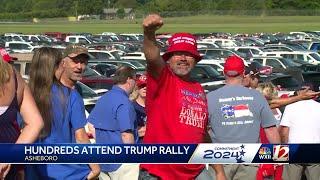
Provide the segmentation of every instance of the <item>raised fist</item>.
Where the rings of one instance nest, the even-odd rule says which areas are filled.
[[[163,25],[163,21],[161,17],[157,14],[151,14],[147,16],[143,21],[143,26],[144,32],[153,32],[153,33],[157,30]]]

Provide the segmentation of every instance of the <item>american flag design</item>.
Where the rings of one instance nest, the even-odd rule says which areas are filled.
[[[225,119],[232,118],[236,118],[248,116],[253,117],[253,115],[249,108],[248,104],[231,105],[225,104],[221,107],[222,114],[223,112],[223,116]]]

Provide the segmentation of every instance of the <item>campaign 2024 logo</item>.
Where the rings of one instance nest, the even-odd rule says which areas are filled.
[[[289,161],[289,146],[287,145],[273,145],[273,160],[276,161]]]

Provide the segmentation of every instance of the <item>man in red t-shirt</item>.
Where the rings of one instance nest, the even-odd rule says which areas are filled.
[[[169,46],[167,50],[161,57],[159,48],[157,45],[155,37],[155,31],[159,29],[163,24],[162,18],[159,15],[153,14],[146,17],[143,22],[144,38],[144,51],[147,62],[147,86],[146,109],[148,119],[147,122],[144,143],[199,143],[204,142],[208,120],[207,100],[203,89],[200,84],[190,79],[190,72],[197,62],[201,60],[201,57],[197,50],[197,46],[195,37],[188,33],[179,33],[175,34],[168,40]],[[142,164],[139,179],[151,179],[155,178],[168,179],[211,179],[203,164],[183,164],[179,165],[169,164],[164,165],[154,164]],[[222,165],[213,165],[217,175],[217,179],[225,179]]]

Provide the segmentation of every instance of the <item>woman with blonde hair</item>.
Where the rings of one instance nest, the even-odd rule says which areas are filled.
[[[134,90],[130,96],[130,99],[133,101],[133,105],[135,109],[136,113],[138,128],[139,143],[142,143],[143,138],[145,134],[146,128],[146,119],[147,119],[145,110],[146,92],[146,85],[147,79],[146,75],[141,75],[137,78],[136,82],[136,86]]]
[[[47,47],[43,47],[35,51],[30,68],[30,79],[29,84],[41,114],[44,119],[44,127],[39,138],[38,142],[47,144],[62,143],[90,143],[84,128],[86,121],[83,99],[76,90],[68,88],[60,83],[58,79],[63,71],[62,66],[62,53],[57,49]],[[100,172],[100,167],[95,164],[91,164],[87,165],[83,164],[48,164],[44,165],[39,165],[29,166],[27,172],[31,173],[33,170],[33,176],[29,176],[30,179],[34,179],[36,175],[39,179],[92,179],[97,178]]]
[[[24,81],[19,73],[16,72],[14,68],[0,57],[0,133],[0,143],[33,143],[37,138],[43,126],[43,121],[38,109],[33,98],[29,88]],[[0,164],[0,179],[23,179],[23,169],[19,169],[18,166],[13,165],[12,167],[8,164]],[[17,113],[19,112],[23,118],[24,122],[24,126],[21,131],[17,121]]]
[[[283,165],[269,164],[261,164],[257,172],[257,180],[262,180],[266,177],[271,177],[275,180],[282,180]],[[278,92],[276,86],[270,82],[267,82],[263,83],[259,83],[257,88],[255,89],[262,93],[268,102],[270,106],[272,100],[278,99]],[[282,114],[279,108],[274,108],[270,107],[276,119],[277,121],[278,119],[278,124],[280,124],[280,122]],[[261,143],[269,143],[269,142],[264,131],[260,127],[260,139]]]
[[[275,99],[278,99],[278,91],[275,85],[272,84],[272,82],[267,82],[263,83],[259,83],[257,88],[255,89],[261,92],[270,104],[271,104],[270,102]],[[279,108],[275,108],[269,107],[271,108],[274,115],[276,119],[280,122],[282,114]]]
[[[276,86],[274,85],[270,82],[267,82],[263,83],[259,83],[257,88],[256,89],[262,93],[267,99],[268,100],[270,100],[274,98],[278,98],[278,92]]]

